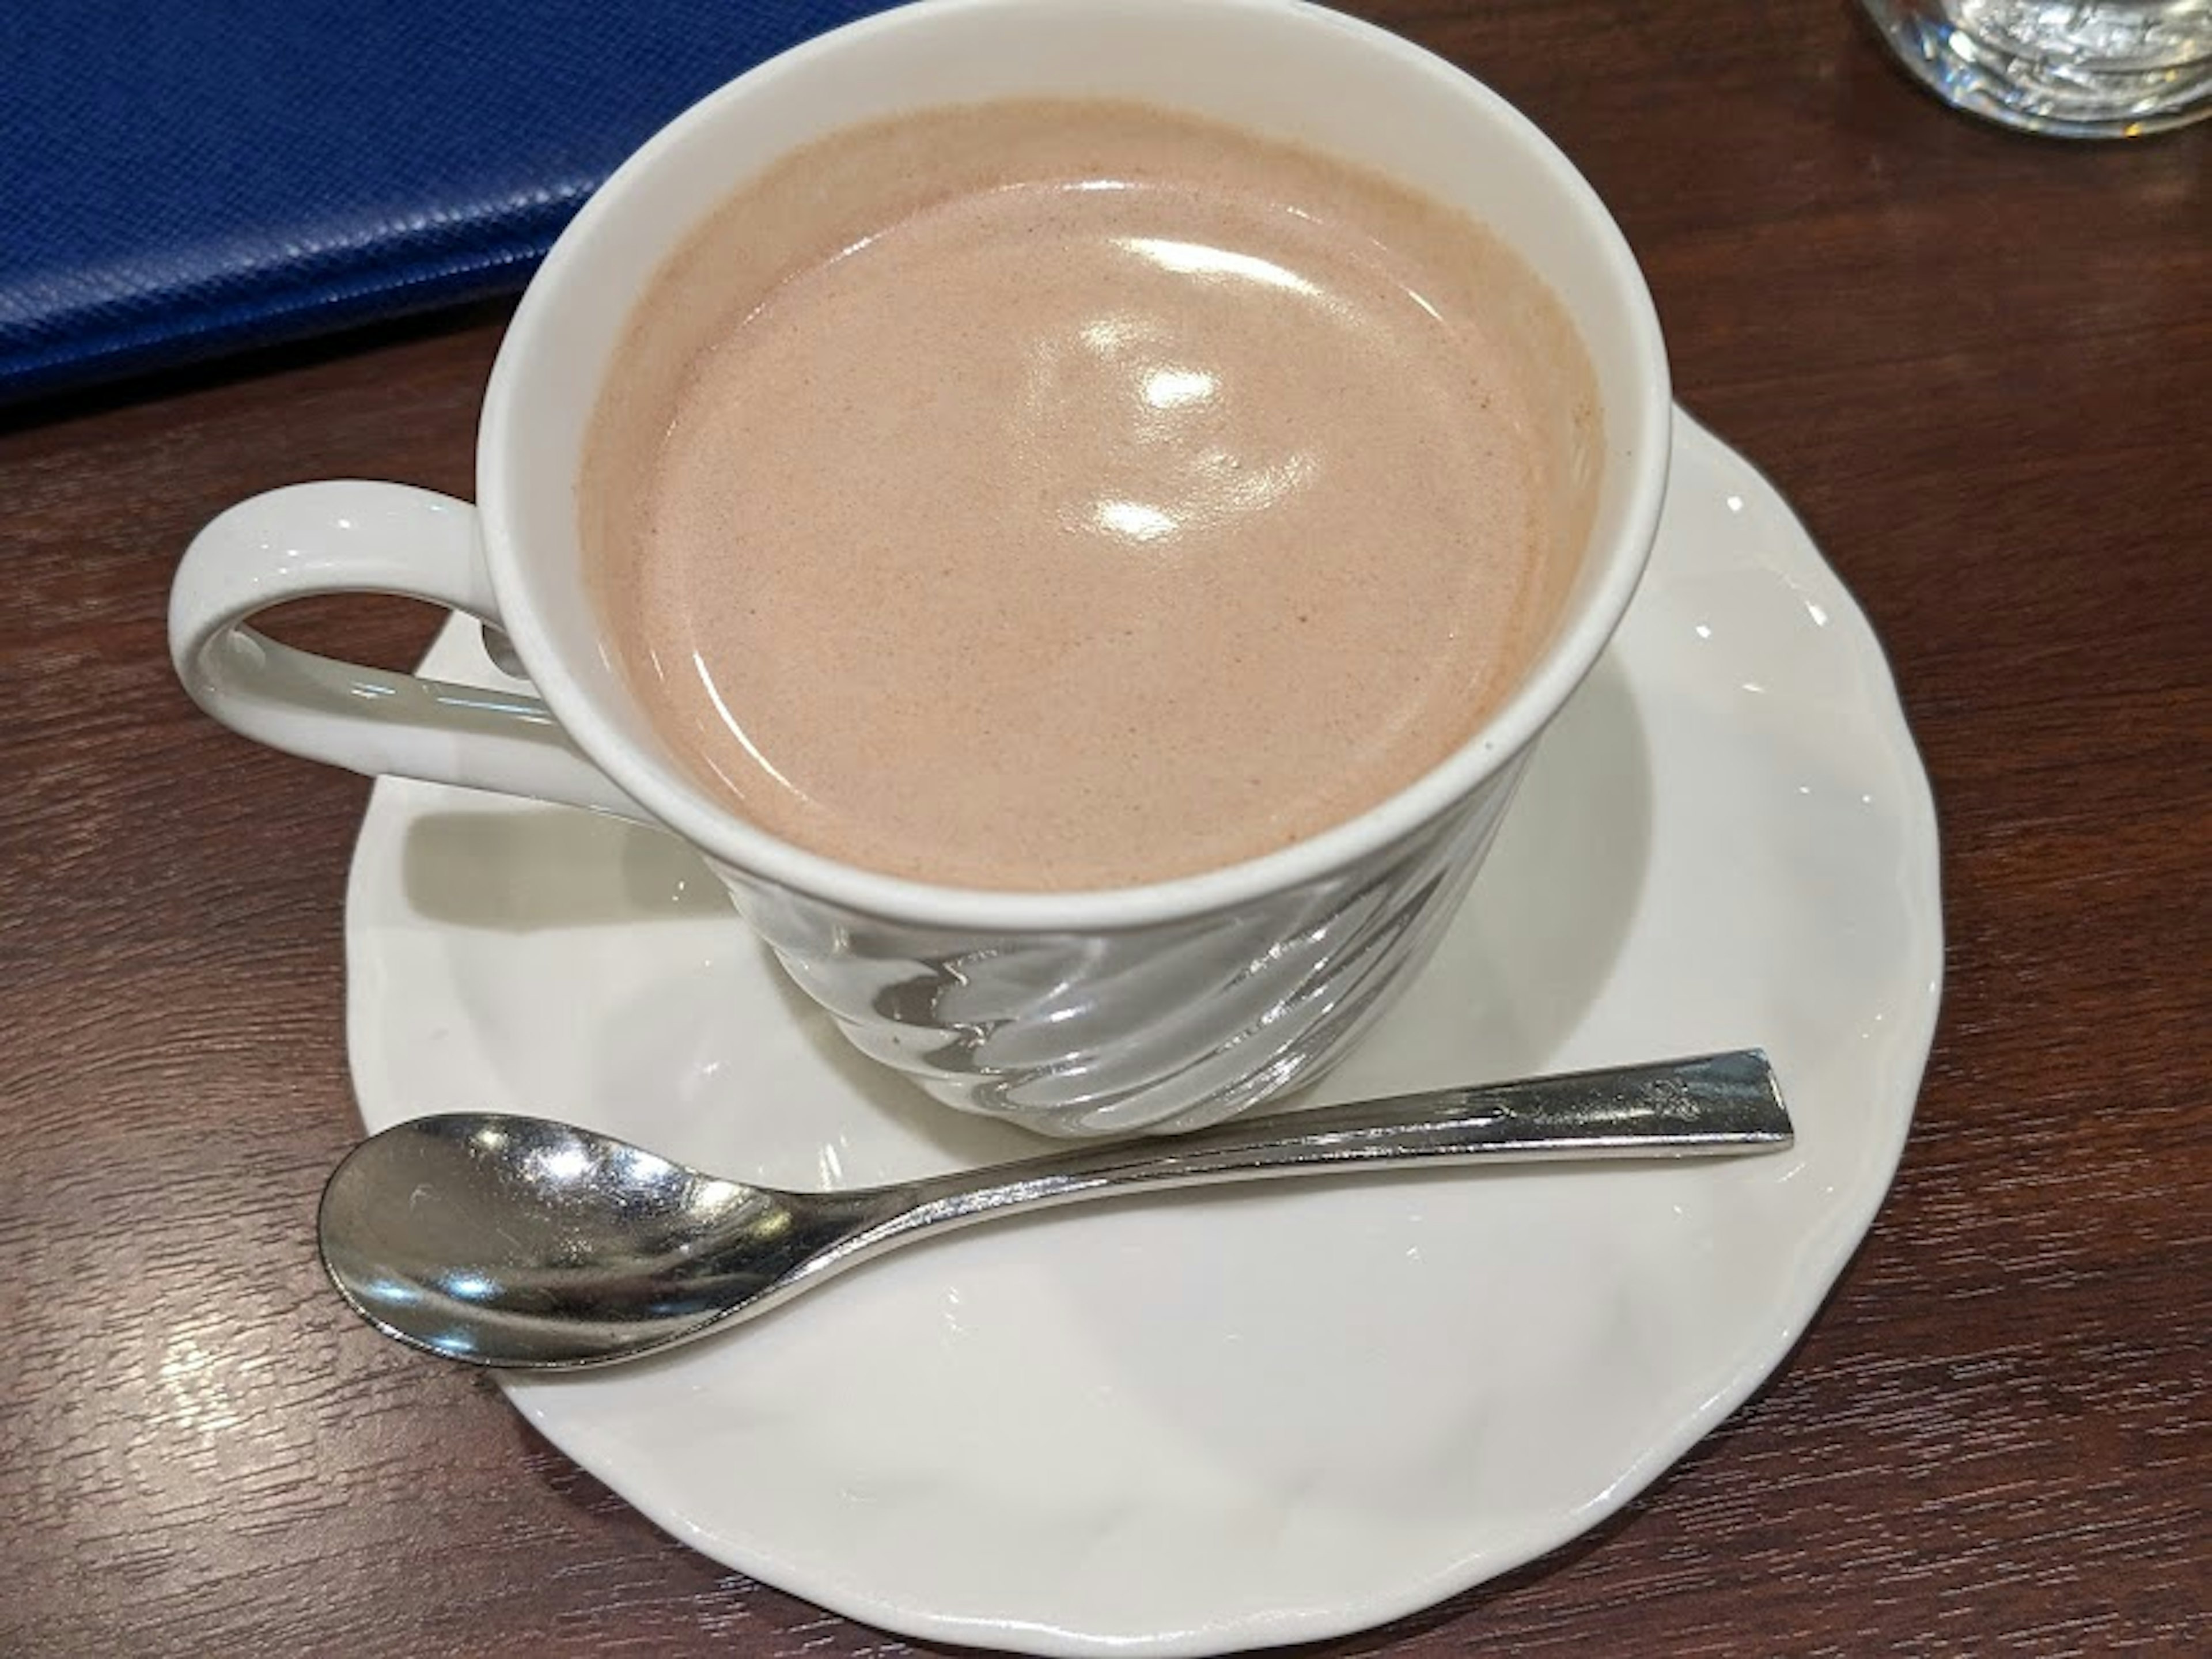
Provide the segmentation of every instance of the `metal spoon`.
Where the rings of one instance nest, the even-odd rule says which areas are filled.
[[[927,1234],[1074,1200],[1219,1182],[1423,1164],[1746,1153],[1789,1146],[1793,1131],[1765,1054],[1740,1052],[1244,1119],[1181,1136],[1087,1146],[1020,1162],[874,1188],[802,1194],[710,1176],[596,1132],[530,1117],[484,1114],[434,1115],[393,1126],[356,1146],[330,1177],[319,1212],[322,1260],[342,1297],[370,1323],[401,1342],[460,1362],[517,1370],[582,1367],[637,1358],[758,1313],[860,1261]]]

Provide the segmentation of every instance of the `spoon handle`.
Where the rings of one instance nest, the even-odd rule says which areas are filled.
[[[914,1182],[905,1191],[918,1206],[898,1231],[1071,1201],[1110,1188],[1158,1189],[1420,1161],[1452,1163],[1650,1158],[1755,1152],[1788,1146],[1794,1134],[1771,1066],[1761,1050],[1741,1050],[1668,1061],[1428,1092],[1349,1105],[1250,1117],[1148,1143],[1091,1147]]]

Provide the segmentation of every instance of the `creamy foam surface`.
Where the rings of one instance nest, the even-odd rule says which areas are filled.
[[[626,672],[670,746],[732,810],[776,836],[857,866],[954,885],[1064,891],[1165,879],[1265,854],[1357,815],[1413,780],[1467,740],[1523,672],[1553,619],[1589,518],[1597,416],[1580,345],[1542,286],[1479,227],[1360,172],[1226,128],[1121,105],[1018,103],[903,118],[803,151],[729,204],[655,281],[595,417],[580,501],[595,592]]]

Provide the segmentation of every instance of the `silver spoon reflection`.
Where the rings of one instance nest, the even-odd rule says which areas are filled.
[[[620,1361],[654,1352],[764,1310],[857,1263],[929,1233],[1079,1200],[1227,1181],[1443,1163],[1670,1157],[1775,1150],[1790,1144],[1793,1132],[1765,1054],[1743,1051],[1235,1121],[1188,1134],[1103,1145],[887,1186],[819,1193],[789,1192],[706,1176],[597,1132],[526,1116],[467,1113],[421,1118],[386,1129],[354,1149],[329,1179],[319,1214],[322,1260],[343,1297],[369,1322],[401,1342],[457,1361],[507,1369],[573,1368]]]

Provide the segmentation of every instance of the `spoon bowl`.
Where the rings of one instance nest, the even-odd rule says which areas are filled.
[[[1238,1120],[1186,1135],[1086,1147],[998,1166],[849,1191],[799,1193],[714,1177],[596,1131],[528,1116],[478,1113],[426,1115],[370,1136],[340,1163],[325,1188],[318,1219],[323,1262],[341,1295],[364,1319],[398,1341],[451,1359],[504,1369],[556,1369],[610,1364],[655,1352],[763,1311],[864,1260],[928,1233],[1082,1200],[1228,1181],[1452,1163],[1668,1157],[1756,1152],[1790,1145],[1790,1124],[1766,1056],[1750,1050]]]

